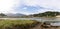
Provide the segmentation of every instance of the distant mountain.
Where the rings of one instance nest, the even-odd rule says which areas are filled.
[[[16,13],[17,14],[10,13],[5,15],[10,16],[26,16],[24,14]]]
[[[24,14],[16,13],[15,16],[26,16]]]

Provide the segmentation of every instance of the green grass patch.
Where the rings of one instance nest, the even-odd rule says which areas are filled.
[[[0,20],[0,29],[28,29],[32,27],[33,27],[39,23],[39,22],[31,20]]]

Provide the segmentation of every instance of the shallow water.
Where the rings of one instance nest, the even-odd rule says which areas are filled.
[[[60,21],[60,18],[0,18],[0,19],[4,19],[8,20],[6,19],[15,20],[32,20],[41,21],[39,22],[43,21],[41,22],[46,21]]]

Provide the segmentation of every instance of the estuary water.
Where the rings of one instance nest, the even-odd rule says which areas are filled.
[[[8,20],[6,19],[15,20],[35,20],[40,22],[49,21],[60,21],[60,18],[54,17],[56,18],[46,18],[40,17],[42,18],[0,18],[1,19],[3,19]]]

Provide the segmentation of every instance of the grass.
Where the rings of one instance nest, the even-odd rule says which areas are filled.
[[[34,27],[38,22],[37,21],[29,20],[0,20],[0,29],[29,29],[27,28]]]

